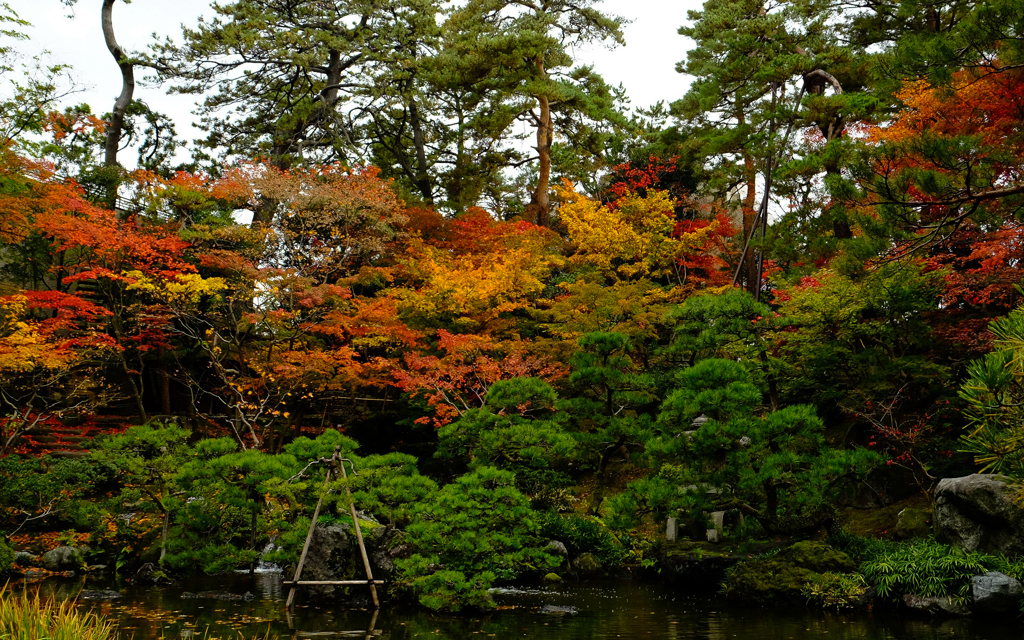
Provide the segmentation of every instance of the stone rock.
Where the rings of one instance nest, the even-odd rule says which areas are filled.
[[[550,552],[564,559],[568,559],[569,555],[568,550],[562,541],[552,540],[546,545],[546,549]]]
[[[552,605],[544,605],[537,611],[542,614],[553,615],[574,615],[578,613],[578,609],[574,606]]]
[[[709,518],[713,529],[717,531],[720,538],[724,537],[724,531],[726,512],[724,511],[717,511],[710,513]]]
[[[316,526],[300,579],[312,581],[322,581],[366,579],[356,538],[350,526],[336,525]],[[322,597],[330,597],[344,593],[343,588],[330,585],[308,585],[309,592]]]
[[[47,570],[57,572],[74,570],[82,568],[85,564],[82,554],[78,548],[64,546],[56,548],[46,552],[42,557],[43,565]]]
[[[906,539],[928,537],[931,533],[932,509],[908,507],[900,511],[897,517],[897,523],[894,530],[895,537],[902,540]]]
[[[395,571],[394,562],[396,558],[408,556],[408,547],[404,545],[393,546],[391,543],[395,537],[399,535],[399,531],[379,526],[368,529],[364,526],[363,530],[364,540],[371,563],[375,579],[383,578],[385,574],[391,574]]]
[[[568,550],[564,543],[560,541],[556,540],[550,540],[546,547],[549,551],[559,556],[566,558],[569,556]]]
[[[542,578],[546,582],[552,582],[554,583],[563,581],[562,579],[558,574],[554,573],[548,573]]]
[[[933,524],[936,540],[971,551],[996,552],[1012,555],[1024,553],[1024,510],[1014,502],[1014,492],[1000,475],[975,474],[959,478],[947,478],[940,480],[935,492]]]
[[[577,557],[573,563],[575,569],[582,575],[592,574],[600,572],[602,568],[598,559],[593,554],[585,553]]]
[[[725,593],[730,597],[738,600],[761,603],[798,602],[804,600],[801,591],[805,584],[817,576],[815,572],[792,563],[768,559],[740,563],[735,566],[725,585]]]
[[[24,567],[36,565],[39,561],[39,557],[31,553],[23,551],[16,551],[14,554],[14,563]]]
[[[983,612],[1002,613],[1018,612],[1020,607],[1020,601],[1024,593],[1021,583],[1015,579],[1000,572],[990,572],[976,576],[971,579],[971,591],[975,610]]]
[[[958,603],[949,596],[930,597],[926,597],[910,594],[905,594],[901,597],[907,608],[932,615],[944,615],[965,616],[970,614],[970,606]]]
[[[725,585],[726,594],[736,599],[761,603],[799,602],[805,600],[801,593],[803,586],[823,572],[845,573],[854,571],[858,566],[849,556],[821,542],[803,541],[787,547],[771,558],[740,563],[734,568]]]
[[[666,531],[666,540],[670,542],[675,542],[678,538],[678,534],[679,528],[678,523],[678,519],[673,517],[667,518]]]
[[[846,573],[855,571],[858,565],[846,554],[833,548],[825,543],[812,541],[800,541],[784,549],[777,554],[774,559],[779,562],[787,562],[816,573]]]
[[[152,563],[146,563],[141,566],[133,577],[128,581],[134,584],[166,584],[172,582],[171,578],[162,570]]]
[[[365,580],[366,575],[354,528],[347,523],[328,525],[318,525],[315,529],[300,579],[306,581]],[[394,570],[393,560],[408,552],[407,547],[401,546],[390,548],[389,541],[395,532],[360,518],[360,524],[375,579],[381,579]],[[321,598],[342,598],[348,596],[356,600],[370,596],[365,586],[350,587],[330,585],[308,585],[301,588],[311,595]],[[290,577],[294,571],[294,566],[286,569],[285,575]]]
[[[658,558],[661,578],[668,582],[688,585],[708,583],[717,584],[723,580],[728,570],[739,562],[750,559],[747,554],[733,554],[724,552],[718,547],[705,542],[677,542],[663,545]]]
[[[714,528],[706,529],[706,537],[707,541],[712,543],[716,543],[720,542],[721,538],[719,530]]]
[[[84,590],[78,593],[78,599],[105,600],[117,599],[123,596],[118,592],[111,590]]]

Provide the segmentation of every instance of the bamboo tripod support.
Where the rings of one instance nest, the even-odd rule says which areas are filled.
[[[374,580],[368,556],[350,489],[347,482],[348,476],[345,469],[345,463],[353,464],[353,474],[357,475],[352,461],[340,457],[340,447],[336,446],[333,455],[328,459],[320,459],[328,463],[324,486],[324,492],[318,501],[293,579],[282,583],[290,586],[289,594],[286,603],[286,609],[291,609],[298,585],[356,585],[365,584],[369,585],[373,602],[376,609],[380,608],[376,585],[383,584],[383,580]],[[317,581],[300,581],[301,575],[320,512],[332,475],[337,475],[340,468],[340,476],[346,481],[345,490],[349,505],[349,509],[361,554],[367,580]]]

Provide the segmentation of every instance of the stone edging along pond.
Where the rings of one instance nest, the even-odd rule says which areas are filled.
[[[833,609],[903,608],[934,615],[969,615],[974,613],[1018,615],[1024,604],[1024,510],[1016,503],[1016,490],[998,476],[978,474],[941,480],[934,493],[934,536],[904,541],[869,539],[838,530],[823,542],[807,541],[763,547],[750,554],[725,551],[703,543],[668,543],[662,555],[663,569],[670,579],[691,584],[719,584],[722,592],[732,599],[760,604],[805,603]]]

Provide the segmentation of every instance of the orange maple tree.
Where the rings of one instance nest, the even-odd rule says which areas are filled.
[[[413,395],[423,394],[434,415],[418,418],[416,423],[432,424],[436,429],[448,424],[469,410],[483,406],[488,389],[497,381],[521,377],[536,377],[551,383],[568,374],[568,368],[545,355],[533,353],[529,344],[521,341],[496,341],[486,336],[455,334],[440,329],[437,333],[437,348],[439,355],[412,352],[403,356],[402,367],[394,370],[397,387]]]

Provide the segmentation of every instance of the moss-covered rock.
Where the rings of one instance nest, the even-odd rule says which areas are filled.
[[[562,578],[557,574],[552,572],[545,575],[542,579],[546,582],[556,583],[562,581]]]
[[[921,509],[930,511],[932,507],[930,500],[927,495],[916,495],[886,506],[869,509],[854,509],[850,508],[843,511],[843,528],[852,534],[863,537],[872,538],[887,538],[894,534],[899,518],[899,514],[908,509]]]
[[[778,553],[774,560],[781,562],[787,562],[816,573],[832,572],[837,573],[843,573],[854,572],[857,568],[857,564],[846,554],[831,547],[825,543],[812,541],[800,541]]]
[[[741,563],[733,569],[725,584],[725,591],[730,597],[741,600],[761,603],[797,601],[802,598],[801,592],[807,584],[818,579],[821,573],[848,573],[856,570],[857,564],[846,554],[820,542],[802,541],[784,549],[771,558]]]
[[[663,544],[659,550],[660,576],[667,581],[691,585],[696,584],[717,584],[722,582],[728,570],[739,562],[749,559],[749,553],[740,554],[735,552],[735,548],[728,545],[715,545],[705,542],[680,542]]]
[[[782,562],[772,559],[756,560],[739,564],[734,568],[725,585],[725,591],[728,596],[739,600],[763,603],[786,601],[795,601],[800,598],[804,585],[817,577],[817,573],[789,562]]]
[[[588,553],[584,553],[577,557],[573,563],[574,568],[582,575],[590,575],[595,574],[601,571],[602,565],[595,555]]]
[[[928,537],[932,532],[932,512],[931,508],[908,507],[900,511],[894,533],[896,538],[902,540],[914,538],[921,538]]]

